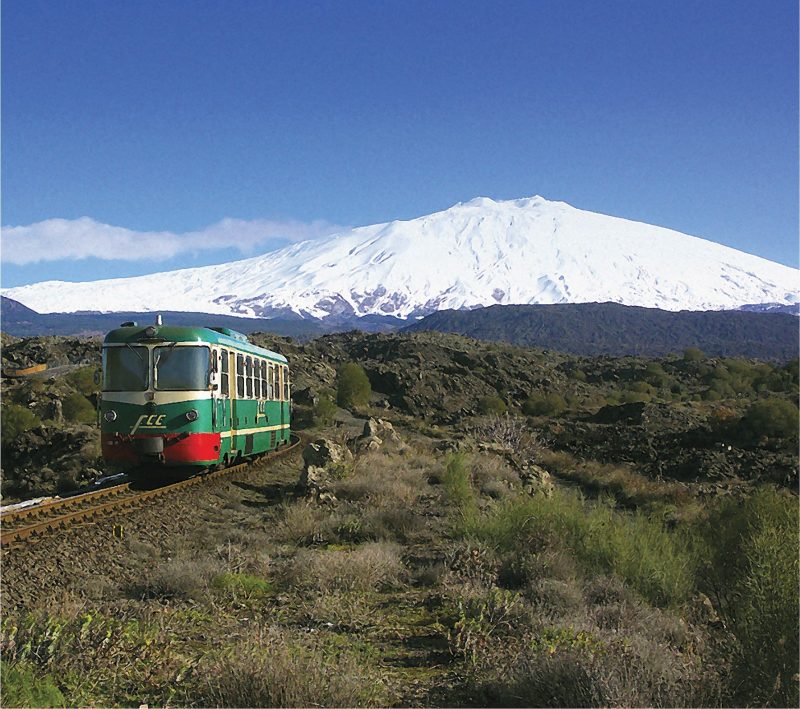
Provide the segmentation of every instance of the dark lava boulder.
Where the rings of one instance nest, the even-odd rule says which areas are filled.
[[[28,497],[42,495],[50,495],[75,489],[92,481],[103,474],[104,465],[100,456],[99,431],[91,426],[75,426],[67,428],[43,425],[20,434],[3,448],[3,497],[12,496]]]

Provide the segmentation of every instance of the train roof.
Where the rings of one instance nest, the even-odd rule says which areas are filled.
[[[191,342],[215,344],[286,363],[287,359],[282,355],[270,350],[252,344],[244,334],[225,328],[212,328],[200,326],[186,326],[154,325],[140,326],[133,324],[126,324],[109,332],[104,339],[104,344],[151,344],[159,342]]]

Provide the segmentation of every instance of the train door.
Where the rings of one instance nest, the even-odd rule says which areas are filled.
[[[245,358],[243,354],[239,353],[231,354],[231,363],[235,373],[235,390],[232,390],[232,427],[231,448],[238,448],[236,437],[235,429],[245,428],[244,422],[246,413],[246,395],[245,372]]]
[[[281,440],[284,436],[285,426],[287,418],[287,403],[285,393],[288,382],[287,378],[287,371],[285,367],[281,366],[279,367],[280,373],[280,392],[279,397],[281,401],[280,404],[280,413],[281,411],[280,422],[281,428],[279,434]]]
[[[215,432],[230,431],[231,427],[230,408],[230,366],[229,353],[226,349],[214,350],[215,363],[214,372],[218,371],[216,385],[212,391],[212,404],[214,413],[213,422]]]

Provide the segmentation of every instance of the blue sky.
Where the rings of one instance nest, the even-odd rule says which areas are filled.
[[[349,226],[416,217],[480,195],[504,200],[537,194],[582,208],[674,228],[793,266],[798,266],[798,9],[795,0],[737,1],[644,0],[485,2],[366,1],[358,2],[139,0],[70,1],[3,0],[2,7],[2,221],[4,227],[3,287],[55,278],[78,280],[123,276],[232,260]]]

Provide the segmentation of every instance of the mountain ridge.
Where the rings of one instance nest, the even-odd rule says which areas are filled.
[[[606,302],[671,310],[719,310],[766,302],[782,305],[797,303],[798,270],[665,228],[582,210],[536,196],[517,200],[497,201],[483,197],[414,219],[359,227],[320,239],[297,243],[267,254],[235,262],[128,278],[79,283],[52,281],[4,290],[3,294],[40,312],[95,310],[111,311],[192,311],[251,317],[286,317],[289,313],[306,318],[383,315],[412,320],[442,309],[468,309],[495,305]]]
[[[731,311],[675,312],[606,303],[517,306],[493,306],[465,311],[439,311],[413,324],[383,316],[345,317],[320,319],[247,318],[215,314],[162,311],[164,321],[176,325],[225,326],[247,334],[263,332],[306,340],[327,334],[357,329],[369,332],[408,332],[435,331],[586,356],[606,355],[613,356],[635,355],[660,356],[680,352],[689,347],[698,347],[711,356],[736,356],[775,360],[786,360],[797,356],[799,318],[785,313]],[[128,320],[151,323],[153,314],[138,312],[108,313],[62,313],[40,314],[3,296],[0,300],[3,333],[19,337],[43,335],[100,335]]]
[[[468,311],[442,310],[403,328],[403,332],[437,331],[485,340],[506,342],[518,346],[542,348],[586,356],[620,356],[631,355],[659,357],[697,347],[710,356],[745,357],[786,361],[797,357],[800,320],[794,315],[780,312],[716,311],[670,311],[609,303],[530,305],[493,306]]]

